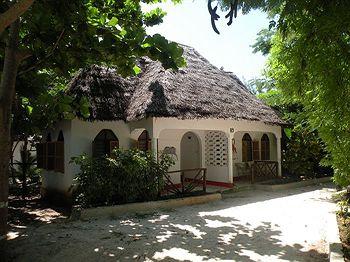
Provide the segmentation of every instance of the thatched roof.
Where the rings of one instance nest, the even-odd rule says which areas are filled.
[[[132,86],[130,81],[119,76],[114,69],[101,67],[94,65],[93,66],[83,69],[73,78],[69,85],[68,93],[76,98],[78,102],[82,96],[87,97],[91,105],[90,112],[90,120],[126,120],[126,108],[128,107],[132,90]]]
[[[164,69],[159,62],[154,62],[147,58],[140,59],[140,66],[143,72],[136,77],[127,79],[120,78],[114,70],[96,66],[91,67],[80,71],[70,84],[69,93],[80,97],[84,95],[88,97],[92,106],[90,120],[118,120],[133,121],[149,117],[173,117],[184,119],[216,118],[223,119],[260,121],[271,124],[284,124],[276,112],[253,95],[234,74],[216,68],[191,47],[183,46],[184,56],[187,61],[187,67],[177,71]]]

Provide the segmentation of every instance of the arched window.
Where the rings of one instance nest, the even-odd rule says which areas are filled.
[[[270,144],[269,137],[265,134],[264,134],[261,139],[261,160],[270,160]]]
[[[47,170],[64,173],[64,140],[63,133],[64,132],[60,131],[58,136],[57,141],[51,141],[51,133],[47,133],[46,142],[37,144],[36,146],[37,156],[37,167]]]
[[[245,162],[252,161],[252,140],[249,134],[247,133],[243,135],[242,142],[242,162]]]
[[[138,143],[137,145],[138,149],[142,150],[143,151],[147,151],[151,149],[150,139],[148,134],[147,130],[144,130],[140,135],[138,139]]]
[[[60,130],[57,140],[58,141],[59,141],[63,142],[64,140],[64,138],[62,130]]]
[[[115,148],[119,148],[119,141],[116,135],[111,130],[107,129],[102,129],[99,133],[95,138],[93,142],[93,144],[92,153],[93,157],[101,157],[107,155],[111,156],[110,155],[113,149]]]

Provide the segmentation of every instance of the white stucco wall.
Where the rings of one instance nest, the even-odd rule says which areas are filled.
[[[84,121],[77,119],[72,120],[72,139],[70,155],[73,157],[78,156],[84,153],[89,154],[87,155],[92,156],[92,143],[94,139],[102,129],[108,129],[112,131],[117,137],[119,141],[119,147],[121,148],[128,149],[131,144],[131,140],[129,139],[130,131],[128,124],[123,121],[96,121],[92,122]],[[70,167],[68,171],[73,178],[79,171],[79,167],[74,164],[70,164]]]
[[[21,162],[22,161],[20,151],[21,153],[21,149],[24,144],[24,141],[16,141],[12,143],[13,157],[13,163]],[[36,157],[36,152],[35,147],[32,146],[30,142],[28,142],[28,148],[30,151],[31,156]],[[16,165],[13,166],[15,167],[13,168],[18,169],[18,166]]]
[[[69,163],[72,157],[80,155],[83,153],[92,154],[92,142],[96,135],[103,129],[109,129],[113,131],[119,140],[120,147],[126,149],[134,145],[137,134],[146,129],[152,139],[152,149],[156,148],[156,141],[158,141],[158,150],[160,154],[166,146],[176,147],[177,159],[175,159],[175,165],[171,167],[171,170],[177,170],[181,169],[181,141],[182,137],[185,133],[190,131],[197,135],[200,145],[200,151],[201,167],[207,167],[207,180],[232,183],[234,174],[234,163],[241,161],[241,139],[244,133],[248,132],[253,138],[260,139],[265,132],[269,135],[271,147],[271,160],[277,160],[280,164],[280,152],[276,149],[277,141],[281,136],[281,126],[268,125],[260,122],[239,121],[214,119],[188,120],[183,120],[172,118],[148,118],[140,121],[128,123],[121,121],[101,121],[89,122],[76,119],[69,121],[63,121],[57,124],[54,130],[51,130],[52,141],[56,141],[60,130],[63,130],[65,150],[65,173],[56,173],[52,171],[43,171],[43,188],[65,191],[71,186],[73,176],[79,172],[79,167],[71,163]],[[229,162],[227,166],[206,166],[205,157],[205,137],[206,131],[223,131],[229,140],[229,152],[231,147],[230,141],[234,138],[236,142],[237,155],[233,155]],[[174,175],[174,183],[180,183],[180,175]],[[232,150],[229,154],[232,155]]]
[[[176,149],[177,158],[174,158],[175,163],[170,169],[170,171],[179,170],[181,169],[181,140],[184,134],[188,132],[193,132],[197,137],[199,141],[199,145],[200,149],[199,156],[202,164],[198,167],[205,167],[204,160],[204,149],[203,145],[204,137],[204,132],[201,130],[193,130],[177,129],[175,130],[162,130],[158,137],[158,150],[160,155],[166,147],[175,147]],[[174,183],[180,183],[180,174],[176,173],[171,175]]]
[[[153,133],[161,142],[164,149],[165,146],[164,141],[169,143],[168,146],[176,146],[176,148],[180,150],[180,142],[183,134],[188,131],[201,134],[200,138],[203,144],[204,141],[205,130],[212,130],[221,131],[225,133],[229,140],[229,150],[231,147],[231,143],[232,139],[235,139],[237,154],[233,154],[231,164],[229,160],[228,167],[220,167],[216,166],[212,167],[205,165],[204,150],[206,149],[202,145],[202,167],[206,167],[208,171],[208,180],[223,182],[228,182],[232,183],[233,177],[238,175],[233,164],[242,161],[242,148],[241,144],[244,133],[249,133],[253,140],[260,140],[262,135],[265,133],[269,136],[270,142],[271,160],[279,161],[279,171],[281,167],[280,147],[277,151],[277,140],[280,140],[281,136],[281,127],[276,125],[271,125],[256,121],[240,121],[220,119],[199,119],[185,120],[173,118],[153,118]],[[177,163],[176,168],[180,167],[180,163]],[[178,144],[174,142],[178,140]]]
[[[129,125],[122,121],[99,121],[91,122],[75,119],[71,121],[64,121],[57,124],[55,129],[50,131],[51,135],[52,141],[56,141],[60,130],[63,130],[64,139],[65,161],[65,174],[52,171],[43,170],[43,187],[47,189],[55,189],[61,191],[67,191],[71,185],[74,177],[79,171],[79,167],[73,163],[69,163],[72,157],[78,156],[84,153],[88,154],[90,157],[92,154],[92,142],[98,133],[103,129],[111,129],[118,138],[120,147],[122,148],[128,149],[132,141],[129,137],[130,133]]]
[[[65,120],[67,121],[62,121],[56,125],[54,129],[47,131],[43,138],[43,142],[47,141],[46,140],[46,135],[50,132],[52,141],[57,141],[58,136],[60,131],[62,130],[64,138],[64,159],[65,173],[62,173],[53,171],[43,170],[42,175],[42,186],[44,189],[51,190],[66,191],[70,186],[72,181],[72,177],[70,171],[69,173],[70,168],[69,161],[70,161],[71,141],[71,121]]]

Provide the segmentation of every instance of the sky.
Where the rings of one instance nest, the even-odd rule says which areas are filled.
[[[146,11],[158,6],[168,13],[167,14],[162,24],[148,28],[147,32],[152,35],[158,32],[169,40],[191,46],[218,68],[223,67],[226,71],[230,71],[234,73],[243,81],[247,81],[255,77],[259,77],[265,64],[266,58],[260,54],[253,54],[251,46],[255,41],[258,32],[262,29],[268,27],[269,21],[266,14],[259,11],[253,11],[247,15],[238,14],[237,18],[233,20],[231,27],[225,24],[229,21],[224,18],[225,13],[219,13],[220,19],[216,22],[220,35],[216,34],[212,29],[210,21],[210,16],[207,9],[207,0],[183,0],[183,3],[175,5],[169,0],[165,3],[147,6],[142,7]]]

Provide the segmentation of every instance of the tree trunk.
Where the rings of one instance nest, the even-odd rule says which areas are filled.
[[[34,1],[35,0],[21,0],[19,1],[18,1],[14,4],[5,12],[1,14],[0,15],[0,34],[9,26],[17,20],[24,13],[30,8]]]
[[[7,233],[8,193],[8,177],[9,165],[11,150],[11,139],[10,135],[11,125],[11,113],[13,97],[14,97],[17,72],[20,59],[18,53],[19,31],[20,22],[17,19],[10,27],[8,42],[5,51],[4,64],[0,86],[0,240]]]

